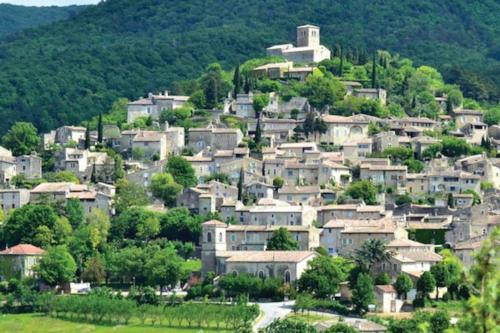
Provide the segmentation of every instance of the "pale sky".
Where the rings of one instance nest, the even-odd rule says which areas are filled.
[[[101,1],[99,0],[0,0],[0,3],[7,3],[16,5],[33,6],[63,6],[74,5],[95,4]]]

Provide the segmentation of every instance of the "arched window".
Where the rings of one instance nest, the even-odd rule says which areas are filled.
[[[265,277],[264,273],[262,270],[258,272],[258,277],[264,279]]]
[[[207,232],[207,243],[211,243],[212,239],[211,232]]]
[[[285,283],[290,283],[291,281],[291,275],[289,270],[287,270],[286,272],[285,270],[284,277]]]
[[[232,273],[233,276],[237,276],[238,274],[239,273],[235,270],[233,270]]]
[[[219,243],[222,243],[223,241],[223,235],[221,231],[219,234]]]

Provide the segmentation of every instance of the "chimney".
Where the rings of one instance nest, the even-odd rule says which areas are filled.
[[[168,90],[165,90],[164,95],[165,96],[169,96],[169,94]]]

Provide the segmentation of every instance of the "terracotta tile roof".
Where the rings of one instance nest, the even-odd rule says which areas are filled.
[[[0,251],[0,255],[42,255],[45,251],[42,249],[38,247],[34,246],[30,244],[19,244],[13,247]]]
[[[442,258],[439,254],[429,251],[407,251],[409,252],[399,253],[393,255],[393,258],[401,262],[438,262],[442,260]]]
[[[279,195],[280,194],[300,194],[304,193],[307,194],[311,193],[316,194],[320,193],[320,187],[316,185],[317,186],[284,186],[278,190]]]
[[[134,142],[150,142],[161,141],[165,136],[165,134],[161,132],[151,131],[139,131],[133,139]]]
[[[396,293],[394,286],[389,284],[390,285],[377,285],[375,286],[377,290],[379,290],[385,293]]]
[[[474,250],[480,248],[483,242],[483,240],[478,240],[480,241],[469,241],[458,243],[454,246],[454,250]]]
[[[226,262],[290,262],[295,263],[300,262],[312,257],[316,256],[315,252],[311,251],[230,251],[228,260],[226,258]]]
[[[205,222],[201,225],[206,226],[212,226],[225,227],[229,226],[225,223],[217,220],[210,220]]]

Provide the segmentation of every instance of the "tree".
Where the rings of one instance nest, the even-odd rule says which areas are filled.
[[[105,281],[106,277],[105,268],[101,259],[100,256],[96,255],[85,262],[85,267],[83,271],[81,276],[84,281],[101,284]]]
[[[58,217],[55,211],[51,206],[39,204],[35,205],[29,204],[14,210],[8,217],[6,222],[3,226],[3,233],[4,239],[8,245],[12,246],[21,243],[27,243],[35,245],[41,245],[40,240],[37,236],[42,226],[50,234],[50,238],[53,239],[53,231]]]
[[[464,194],[471,194],[473,197],[473,205],[476,205],[481,204],[481,198],[479,194],[473,190],[472,189],[468,189],[461,192]]]
[[[57,246],[49,249],[40,261],[36,269],[41,279],[50,286],[60,285],[72,281],[76,272],[76,264],[73,258],[65,246]]]
[[[500,123],[500,107],[493,107],[495,108],[488,109],[484,114],[483,118],[485,123],[489,126],[495,125],[499,125]]]
[[[436,287],[436,282],[432,274],[428,271],[425,271],[420,277],[417,281],[417,290],[420,294],[423,299],[428,298],[429,293],[434,291]]]
[[[238,182],[237,186],[238,190],[237,200],[241,201],[243,197],[243,192],[244,176],[244,172],[242,167],[240,170]]]
[[[92,235],[91,242],[93,250],[95,250],[99,247],[102,247],[107,241],[108,236],[111,226],[110,219],[107,213],[106,214],[102,209],[92,209],[92,211],[86,215],[86,227],[89,228],[90,234]]]
[[[176,183],[181,185],[185,188],[195,186],[197,183],[197,178],[194,170],[191,165],[187,160],[180,156],[171,156],[168,160],[165,170],[167,173],[171,174],[173,178]]]
[[[284,318],[286,319],[279,319],[274,321],[264,329],[263,328],[262,333],[289,333],[293,332],[308,333],[315,333],[317,332],[315,328],[302,321],[295,320]]]
[[[10,149],[15,156],[31,154],[40,144],[40,139],[35,128],[32,123],[24,122],[16,122],[2,138],[2,143],[6,148]]]
[[[343,75],[344,59],[343,51],[341,48],[340,52],[340,56],[339,54],[340,61],[338,75],[340,77],[344,76]]]
[[[239,94],[241,90],[241,84],[242,82],[240,72],[240,65],[238,64],[235,69],[233,79],[233,87],[234,85],[233,94],[233,98],[235,99],[237,98],[237,94]]]
[[[384,272],[376,276],[375,283],[377,285],[388,285],[391,283],[391,279],[388,273]]]
[[[79,184],[79,180],[77,176],[72,172],[68,170],[63,170],[65,171],[60,171],[56,173],[50,174],[45,174],[44,176],[47,181],[52,182],[70,182],[75,184]]]
[[[262,134],[260,122],[260,119],[257,120],[257,121],[255,133],[254,140],[257,145],[260,144],[262,138]]]
[[[387,262],[390,258],[391,254],[387,251],[383,240],[370,238],[365,241],[361,246],[361,247],[355,250],[354,259],[357,264],[361,267],[365,269],[369,272],[373,267],[375,265],[383,262]]]
[[[358,313],[364,313],[368,311],[368,306],[374,303],[375,299],[374,291],[374,287],[372,279],[370,275],[366,273],[360,273],[357,278],[357,280],[352,291],[352,300],[354,304],[355,308]]]
[[[259,94],[253,97],[253,107],[256,114],[256,118],[259,118],[260,114],[265,107],[269,104],[269,95],[267,94]]]
[[[347,276],[340,263],[327,256],[320,256],[315,258],[308,263],[308,268],[303,273],[297,283],[299,291],[311,293],[316,297],[321,298],[326,298],[335,295],[338,289],[339,283],[345,280]]]
[[[439,297],[439,288],[442,287],[447,287],[449,284],[449,273],[447,267],[444,263],[440,262],[432,266],[430,271],[432,274],[434,278],[436,286],[436,299],[440,298]]]
[[[198,244],[201,233],[201,225],[203,221],[212,218],[210,217],[205,217],[205,219],[198,215],[191,215],[187,208],[178,207],[169,210],[167,213],[160,216],[160,222],[161,230],[159,236],[162,237],[167,237],[168,239],[173,241],[190,242]]]
[[[475,262],[470,269],[469,273],[469,277],[471,284],[472,294],[466,303],[465,310],[458,323],[458,328],[457,332],[471,332],[484,333],[495,332],[500,321],[500,315],[498,309],[498,287],[500,284],[500,277],[498,273],[500,270],[499,252],[500,248],[498,245],[500,241],[500,228],[497,226],[483,242],[481,247],[475,254]]]
[[[371,77],[371,87],[374,89],[378,88],[377,78],[377,74],[376,59],[377,54],[375,51],[373,54],[372,64]]]
[[[129,182],[125,179],[120,179],[117,183],[116,187],[117,189],[117,193],[115,197],[115,207],[118,214],[133,206],[144,206],[148,204],[149,200],[146,191],[146,187],[138,185],[132,182]]]
[[[330,75],[326,75],[322,76],[317,74],[312,74],[307,77],[303,90],[302,95],[308,98],[310,105],[319,110],[324,110],[328,106],[332,106],[337,101],[343,99],[346,89],[339,80]]]
[[[137,224],[137,235],[139,238],[147,241],[148,240],[155,237],[160,231],[160,223],[159,219],[155,216],[151,216],[151,217],[141,221]]]
[[[450,324],[450,317],[448,313],[444,310],[440,310],[440,311],[435,312],[430,319],[431,329],[432,333],[443,333],[449,328]]]
[[[304,133],[306,136],[306,138],[308,138],[310,133],[313,133],[314,131],[314,125],[315,117],[313,112],[308,112],[304,121],[303,127]]]
[[[102,144],[103,142],[103,137],[104,133],[103,126],[102,112],[99,113],[97,128],[97,139],[98,143]]]
[[[284,179],[282,177],[278,176],[273,179],[273,185],[275,188],[276,189],[281,189],[279,188],[283,187],[284,183]]]
[[[113,219],[111,229],[111,236],[115,239],[121,239],[125,238],[129,239],[133,239],[137,237],[141,238],[141,237],[145,235],[138,236],[139,225],[143,225],[143,226],[148,224],[147,220],[151,218],[159,218],[159,214],[145,209],[142,207],[133,206],[128,209],[122,212],[117,217]]]
[[[298,242],[292,239],[290,232],[286,228],[280,227],[279,229],[274,231],[271,237],[267,243],[267,251],[287,251],[298,250],[299,246]]]
[[[328,333],[358,333],[360,332],[353,327],[347,324],[342,323],[338,323],[331,326],[325,331],[323,332]]]
[[[175,183],[174,179],[170,173],[162,172],[164,173],[160,173],[154,174],[151,178],[150,190],[154,196],[164,201],[165,205],[170,207],[175,205],[177,196],[182,190],[182,185]]]
[[[181,269],[183,260],[177,254],[174,248],[170,247],[155,252],[151,258],[147,260],[144,268],[149,284],[153,286],[160,286],[160,293],[164,286],[170,286],[174,287],[180,279],[182,273]]]
[[[369,205],[373,205],[377,204],[376,195],[377,197],[377,189],[373,183],[369,180],[360,180],[350,184],[345,193],[347,195],[355,199],[363,199],[365,203]]]
[[[407,298],[407,294],[413,287],[413,282],[410,277],[406,274],[405,273],[401,273],[397,278],[395,284],[395,288],[399,296],[403,296],[403,300]]]
[[[82,205],[79,199],[75,199],[71,198],[67,200],[64,209],[64,213],[65,215],[68,219],[72,227],[75,229],[83,222],[85,218],[84,214],[84,210]]]
[[[87,121],[87,124],[85,134],[85,138],[84,147],[86,150],[90,149],[91,142],[90,137],[90,130]]]

